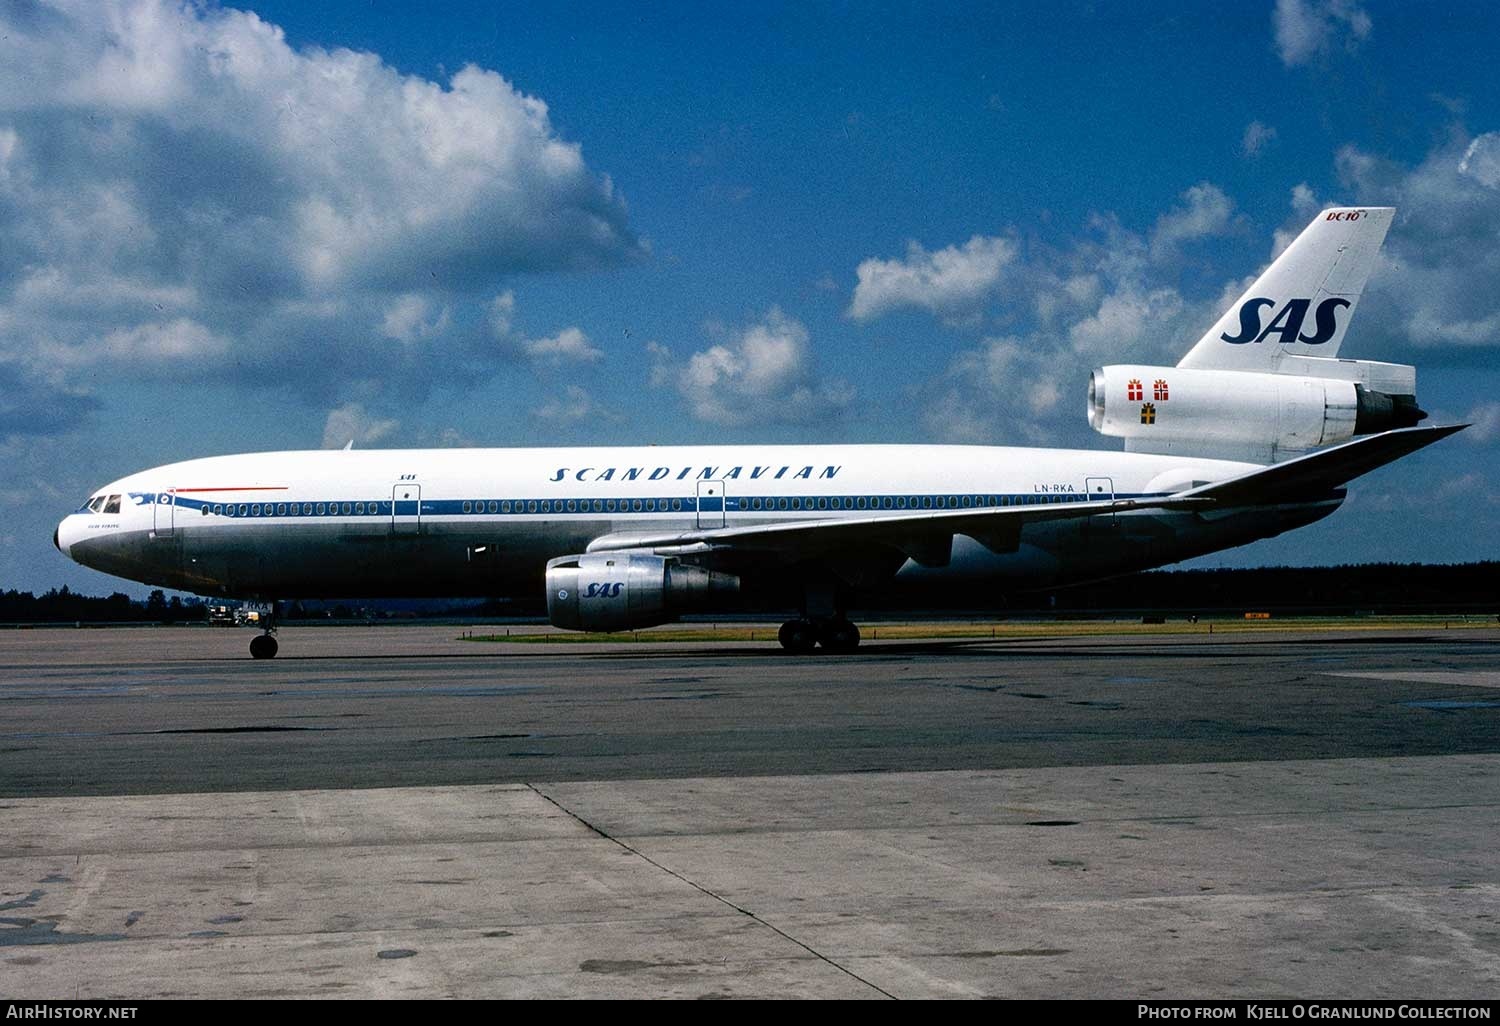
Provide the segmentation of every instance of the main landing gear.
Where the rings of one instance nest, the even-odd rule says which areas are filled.
[[[786,622],[780,628],[778,638],[782,646],[789,652],[796,654],[810,654],[818,644],[828,653],[851,653],[859,646],[860,634],[857,626],[843,617],[827,618],[803,618]]]

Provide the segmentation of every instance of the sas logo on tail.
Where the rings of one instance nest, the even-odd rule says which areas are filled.
[[[1273,333],[1281,345],[1299,342],[1311,345],[1320,345],[1331,340],[1337,330],[1336,312],[1341,308],[1350,308],[1350,302],[1341,298],[1330,298],[1320,302],[1314,313],[1314,332],[1310,335],[1301,333],[1311,304],[1311,299],[1290,299],[1263,328],[1262,311],[1275,305],[1275,300],[1268,298],[1252,298],[1239,308],[1240,330],[1237,335],[1221,334],[1221,340],[1230,344],[1260,343]]]

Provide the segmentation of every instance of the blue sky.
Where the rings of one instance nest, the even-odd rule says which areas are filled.
[[[49,544],[53,523],[98,484],[136,469],[203,454],[330,445],[391,446],[911,440],[1112,448],[1085,426],[1083,395],[1090,367],[1109,362],[1174,362],[1213,321],[1231,292],[1324,204],[1395,204],[1400,212],[1341,355],[1417,363],[1421,402],[1439,421],[1474,420],[1471,431],[1356,485],[1343,512],[1314,527],[1199,563],[1229,565],[1500,558],[1500,373],[1500,78],[1492,70],[1500,17],[1492,5],[1276,0],[1254,4],[485,4],[37,2],[0,3],[0,368],[0,588],[108,590],[117,583],[64,561]]]

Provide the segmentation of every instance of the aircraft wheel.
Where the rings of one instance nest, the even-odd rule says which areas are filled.
[[[778,639],[785,650],[797,654],[806,654],[812,652],[818,640],[818,633],[814,624],[806,620],[793,620],[782,624],[778,634]]]
[[[267,633],[253,638],[250,644],[250,653],[254,659],[267,659],[274,658],[277,653],[279,647],[275,638]]]
[[[826,651],[832,653],[851,653],[859,646],[861,638],[858,627],[851,622],[843,619],[836,619],[824,624],[820,641]]]

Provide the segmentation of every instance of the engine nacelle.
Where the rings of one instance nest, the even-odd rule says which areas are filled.
[[[1150,443],[1190,443],[1212,446],[1264,447],[1272,451],[1301,451],[1349,440],[1356,435],[1414,425],[1426,415],[1416,407],[1415,395],[1393,395],[1371,389],[1357,380],[1319,376],[1126,365],[1103,367],[1090,374],[1088,417],[1090,426],[1102,434]],[[1359,361],[1326,361],[1355,367],[1347,377],[1358,377]]]
[[[565,629],[609,632],[649,627],[675,620],[683,612],[708,608],[737,594],[739,578],[655,555],[603,552],[562,557],[548,561],[546,572],[548,616],[553,625]]]

